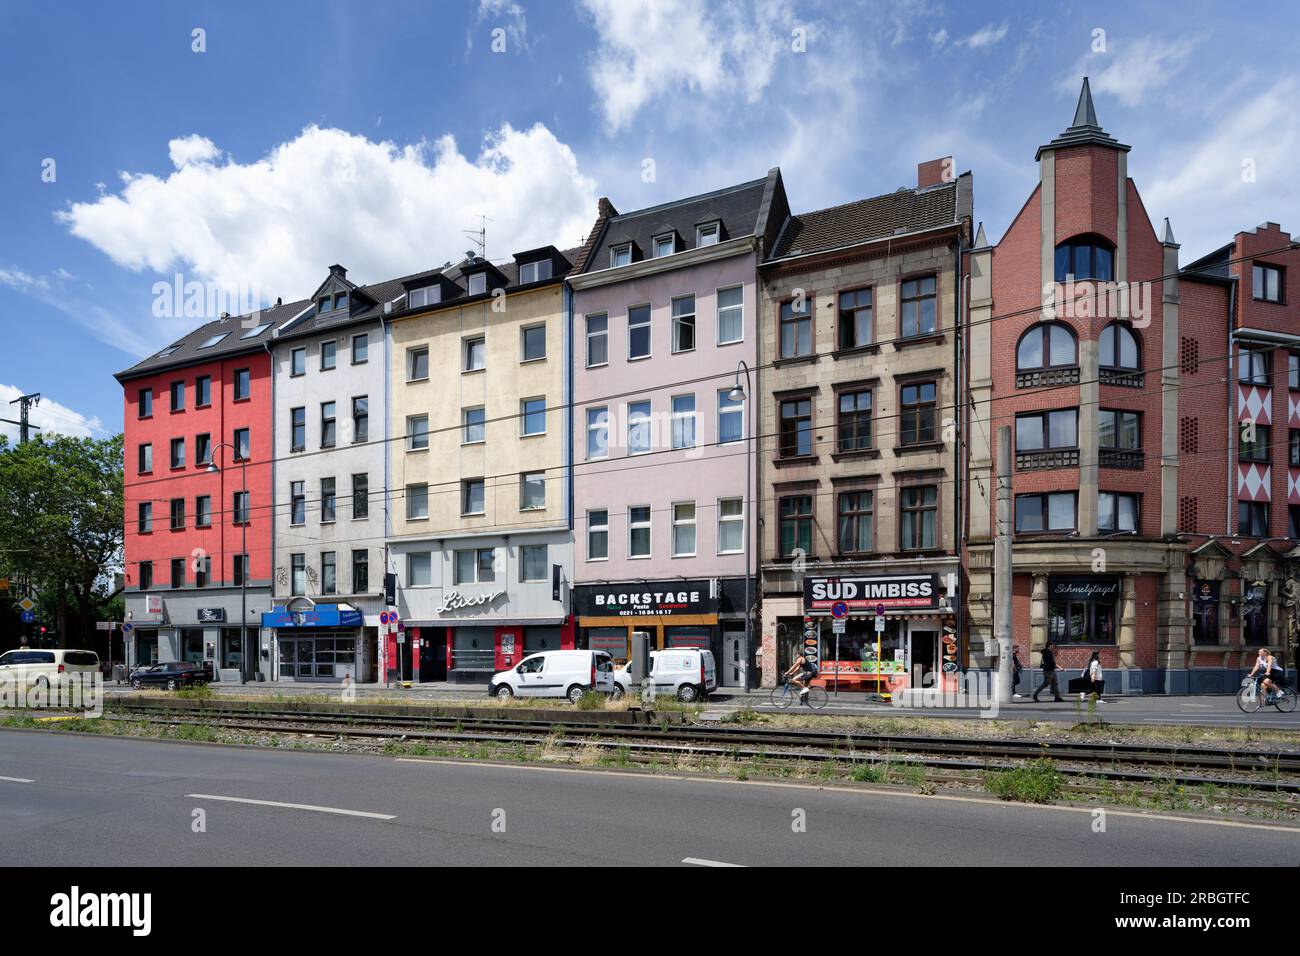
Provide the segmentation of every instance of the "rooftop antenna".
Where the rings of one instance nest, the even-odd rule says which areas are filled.
[[[462,230],[465,235],[470,238],[478,250],[478,255],[486,260],[486,222],[493,221],[484,214],[480,214],[480,227],[476,230]]]
[[[33,393],[22,395],[15,399],[10,401],[10,404],[20,404],[20,420],[0,419],[0,422],[18,425],[20,430],[20,444],[25,444],[29,439],[29,433],[31,429],[40,430],[40,426],[31,425],[29,421],[29,410],[31,406],[39,405],[40,393]]]

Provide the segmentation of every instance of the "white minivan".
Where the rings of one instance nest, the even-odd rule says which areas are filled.
[[[515,669],[494,673],[489,686],[489,694],[501,698],[518,697],[565,697],[575,704],[589,689],[608,694],[614,692],[614,671],[612,658],[607,652],[591,650],[556,650],[537,653],[524,658]]]
[[[711,650],[700,648],[670,648],[650,651],[651,663],[649,678],[653,683],[656,694],[673,694],[679,701],[690,702],[707,698],[717,687],[715,662]],[[629,666],[625,665],[614,674],[615,685],[614,696],[618,699],[628,692],[631,685]]]
[[[8,680],[23,688],[40,685],[46,688],[66,684],[76,680],[87,680],[100,669],[100,660],[94,651],[70,649],[34,649],[22,648],[5,652],[0,658],[0,680]]]

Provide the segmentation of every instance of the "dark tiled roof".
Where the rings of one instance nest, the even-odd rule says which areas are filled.
[[[810,254],[909,233],[959,224],[964,213],[959,195],[959,184],[967,178],[963,176],[953,182],[919,189],[901,189],[893,193],[791,216],[767,261],[795,255]]]
[[[1226,281],[1231,279],[1230,266],[1230,261],[1235,248],[1234,244],[1229,243],[1187,265],[1180,270],[1183,277],[1190,279],[1204,278],[1212,280]]]

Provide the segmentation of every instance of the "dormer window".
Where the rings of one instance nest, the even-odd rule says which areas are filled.
[[[630,242],[621,245],[613,247],[610,253],[610,264],[611,268],[629,265],[632,260],[632,251]]]
[[[327,295],[318,300],[318,314],[323,314],[331,310],[331,304],[332,300],[331,296]]]
[[[482,272],[471,274],[468,278],[468,294],[471,296],[484,294],[487,290],[487,274]]]
[[[342,292],[335,294],[334,299],[333,306],[335,310],[344,309],[348,308],[348,293]]]
[[[521,264],[519,270],[519,284],[527,284],[552,278],[552,263],[549,258]]]
[[[432,285],[412,290],[408,293],[408,308],[416,308],[434,305],[440,302],[441,294],[440,285]]]
[[[653,241],[654,254],[655,258],[673,255],[676,251],[675,237],[671,234],[655,237]]]
[[[702,247],[717,244],[720,240],[720,227],[717,221],[704,223],[697,226],[696,247]]]

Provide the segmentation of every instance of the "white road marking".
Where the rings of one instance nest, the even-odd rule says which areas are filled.
[[[32,779],[18,777],[0,776],[0,781],[4,781],[8,782],[30,784],[36,782]]]
[[[262,800],[229,796],[205,794],[187,794],[186,798],[204,800],[213,800],[290,809],[294,809],[385,820],[396,819],[395,815],[364,811],[303,804]]]
[[[743,868],[744,865],[697,858],[687,857],[682,860],[683,864],[711,867],[729,867]]]

